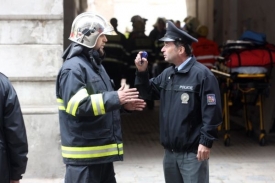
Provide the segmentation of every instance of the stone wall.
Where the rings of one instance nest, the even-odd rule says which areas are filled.
[[[0,71],[9,77],[17,91],[24,117],[27,132],[29,147],[28,162],[27,171],[23,178],[54,178],[63,177],[64,171],[60,150],[60,139],[56,100],[55,97],[55,79],[62,62],[61,57],[63,50],[63,0],[30,0],[22,2],[16,0],[2,1],[0,8]]]

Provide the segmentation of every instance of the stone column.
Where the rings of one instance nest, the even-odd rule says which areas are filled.
[[[61,56],[63,51],[63,0],[29,0],[25,1],[11,0],[2,0],[0,8],[0,72],[4,73],[12,82],[17,92],[23,113],[27,132],[29,146],[28,163],[26,174],[24,176],[25,179],[58,178],[63,177],[64,167],[61,156],[60,149],[60,139],[58,119],[58,109],[56,104],[55,89],[55,79],[62,62]]]

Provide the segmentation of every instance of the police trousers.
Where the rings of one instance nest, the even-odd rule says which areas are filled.
[[[165,150],[165,153],[163,161],[163,165],[165,181],[167,183],[209,183],[209,160],[202,161],[198,161],[195,153],[189,152],[191,153],[177,152],[173,152],[169,150]]]
[[[66,165],[65,183],[116,183],[116,182],[113,163],[108,163],[104,164],[98,164],[83,166],[70,165]]]

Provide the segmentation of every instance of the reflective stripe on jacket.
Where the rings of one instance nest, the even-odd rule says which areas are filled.
[[[123,153],[123,145],[122,143],[120,144],[113,144],[100,146],[88,147],[68,147],[62,146],[61,148],[62,152],[62,156],[68,158],[84,159],[85,158],[97,158],[101,157],[117,155],[117,154],[122,155]]]

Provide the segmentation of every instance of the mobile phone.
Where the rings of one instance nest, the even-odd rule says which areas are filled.
[[[147,58],[148,56],[147,52],[146,51],[142,51],[141,55],[141,59],[143,58]],[[143,61],[141,60],[141,64],[143,64]]]

